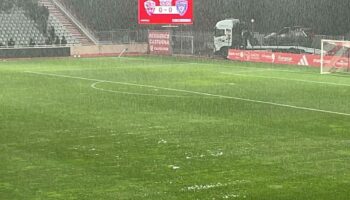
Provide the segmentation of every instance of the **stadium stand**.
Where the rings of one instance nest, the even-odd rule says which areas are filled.
[[[11,37],[15,45],[10,45],[11,47],[16,45],[21,46],[25,46],[29,44],[32,39],[36,44],[44,44],[45,38],[43,34],[38,28],[37,24],[31,19],[25,15],[25,11],[25,10],[16,6],[7,11],[0,11],[0,46],[6,46],[10,43]]]
[[[65,26],[63,26],[55,16],[51,15],[49,16],[48,25],[49,29],[48,33],[49,32],[51,31],[49,30],[53,28],[55,30],[54,33],[54,39],[57,35],[61,40],[64,37],[67,41],[68,44],[78,44],[79,42],[79,40],[75,38],[71,33],[66,30]]]
[[[39,4],[44,6],[48,8],[50,14],[49,21],[49,29],[54,26],[55,32],[61,39],[64,36],[67,40],[68,44],[76,44],[89,45],[93,44],[93,41],[92,41],[85,35],[81,29],[81,27],[78,27],[68,15],[59,7],[58,2],[57,2],[53,0],[39,0]]]
[[[32,1],[0,1],[0,48],[30,46],[30,47],[42,45],[74,45],[79,44],[88,45],[92,43],[87,36],[85,36],[82,32],[70,19],[55,3],[53,0],[38,0],[38,2]]]

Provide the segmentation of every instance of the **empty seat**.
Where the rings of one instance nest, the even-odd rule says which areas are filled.
[[[43,43],[43,39],[44,37],[37,27],[36,23],[32,20],[25,16],[24,12],[21,8],[15,7],[10,11],[6,12],[0,11],[0,24],[1,22],[0,31],[0,36],[1,38],[0,43],[6,44],[12,38],[16,43],[16,45],[28,45],[31,38],[36,39],[35,43],[39,43],[39,42]]]

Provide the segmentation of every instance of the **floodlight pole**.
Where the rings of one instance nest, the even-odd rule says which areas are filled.
[[[169,41],[170,39],[170,45],[171,51],[173,54],[173,45],[172,47],[173,40],[173,36],[174,28],[178,27],[170,24],[168,25],[163,25],[162,28],[164,28],[170,32],[170,37]]]
[[[254,27],[255,19],[251,19],[252,28],[251,26],[252,30],[252,33],[254,33]]]

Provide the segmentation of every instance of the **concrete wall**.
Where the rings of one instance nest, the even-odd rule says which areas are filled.
[[[75,46],[71,47],[71,55],[74,56],[90,57],[101,56],[116,56],[120,54],[123,50],[127,48],[128,50],[124,53],[127,55],[138,55],[147,54],[148,52],[148,44],[144,43],[140,43],[142,44],[138,44],[108,45],[102,45],[82,46]]]
[[[52,46],[54,47],[24,47],[4,48],[0,48],[0,58],[25,58],[44,57],[66,57],[71,55],[70,47],[58,47]]]

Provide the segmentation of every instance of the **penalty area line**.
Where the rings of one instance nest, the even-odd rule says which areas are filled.
[[[306,83],[317,84],[330,85],[335,86],[339,86],[350,87],[350,84],[335,83],[331,82],[313,81],[309,80],[297,79],[284,78],[271,76],[263,76],[247,74],[239,74],[245,72],[236,72],[238,73],[230,72],[219,72],[222,74],[234,76],[250,77],[254,78],[271,79],[281,80],[288,81],[302,82]],[[267,69],[266,71],[268,71]]]
[[[79,80],[94,81],[95,83],[100,82],[115,84],[125,85],[132,86],[157,89],[172,91],[199,95],[211,97],[215,97],[223,99],[231,99],[241,101],[261,104],[274,106],[294,109],[301,110],[323,113],[338,115],[346,116],[350,116],[350,113],[346,113],[326,110],[306,107],[290,105],[286,104],[272,102],[266,101],[257,100],[245,98],[236,97],[221,95],[213,94],[209,93],[192,91],[188,90],[170,88],[147,85],[133,83],[123,82],[112,81],[97,79],[74,76],[56,74],[46,73],[41,72],[25,71],[25,73],[33,74],[37,75],[64,78],[74,79]]]

